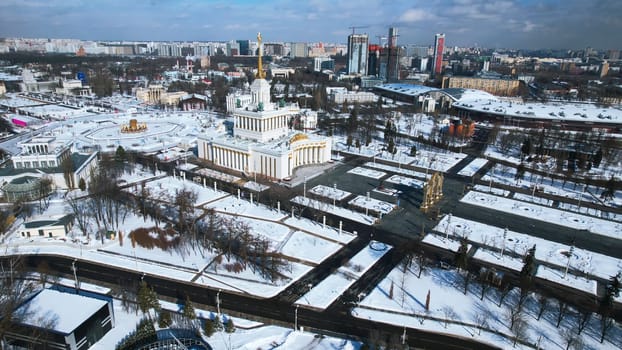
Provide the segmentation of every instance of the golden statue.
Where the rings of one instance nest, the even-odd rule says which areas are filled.
[[[257,79],[265,79],[265,72],[263,71],[262,62],[262,56],[263,52],[261,44],[262,44],[262,39],[261,34],[259,31],[257,35],[258,45],[259,50],[258,53],[258,70],[256,76]]]
[[[124,133],[135,133],[142,132],[148,129],[146,123],[138,123],[136,119],[130,119],[129,124],[122,125],[121,128],[121,132]]]
[[[442,191],[444,177],[440,172],[435,172],[427,183],[423,187],[423,200],[421,204],[420,209],[425,212],[432,206],[433,206],[441,199],[443,195]]]

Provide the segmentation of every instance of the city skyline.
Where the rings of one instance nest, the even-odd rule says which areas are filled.
[[[622,3],[618,1],[600,0],[588,3],[578,0],[561,1],[551,0],[503,0],[495,1],[473,0],[432,0],[425,3],[399,0],[390,3],[380,0],[357,2],[341,0],[314,0],[306,2],[242,0],[229,3],[221,1],[108,1],[8,0],[0,3],[0,37],[69,38],[88,40],[187,41],[223,41],[254,38],[260,30],[268,42],[328,42],[345,43],[352,32],[351,26],[358,26],[356,33],[368,33],[371,44],[379,41],[378,35],[386,38],[388,27],[399,27],[398,45],[413,44],[433,45],[435,33],[446,33],[448,46],[534,49],[541,48],[584,48],[588,46],[602,49],[619,48],[616,33],[622,29],[622,21],[617,20],[622,13]]]

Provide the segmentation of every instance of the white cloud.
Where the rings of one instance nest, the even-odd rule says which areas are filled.
[[[523,32],[530,32],[537,28],[538,26],[538,25],[531,22],[531,21],[528,20],[524,22]]]
[[[402,22],[412,23],[415,22],[432,19],[433,15],[427,12],[420,9],[409,9],[401,15],[399,19]]]

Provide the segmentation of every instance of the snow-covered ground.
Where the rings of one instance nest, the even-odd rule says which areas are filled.
[[[368,196],[359,195],[353,199],[348,202],[349,205],[366,211],[370,211],[374,213],[379,213],[385,215],[389,213],[395,209],[395,205],[384,201],[377,200]]]
[[[348,173],[354,174],[367,177],[374,179],[380,179],[385,176],[386,176],[386,173],[384,172],[374,170],[362,167],[357,167],[348,171]]]
[[[334,206],[328,203],[301,196],[297,196],[290,200],[294,203],[307,207],[309,207],[322,212],[326,212],[340,217],[349,219],[353,221],[367,225],[372,225],[376,222],[377,218],[355,211],[351,210],[338,206]]]
[[[560,210],[492,195],[475,191],[469,191],[461,200],[461,202],[479,206],[486,207],[516,215],[555,224],[573,229],[584,230],[588,233],[589,232],[618,239],[622,239],[622,224],[606,220]]]
[[[423,181],[408,177],[400,175],[394,175],[385,180],[385,181],[390,183],[407,186],[422,189],[425,183],[424,181]]]
[[[342,190],[338,189],[335,187],[331,187],[323,185],[318,185],[309,190],[309,192],[318,196],[326,198],[332,200],[340,201],[346,198],[352,194],[352,193]]]
[[[494,287],[487,291],[481,301],[481,289],[478,283],[471,281],[465,295],[462,275],[455,270],[448,270],[426,267],[418,278],[418,266],[414,263],[405,270],[401,265],[392,270],[382,282],[351,311],[357,317],[410,328],[414,328],[471,338],[506,349],[512,349],[514,333],[510,328],[510,310],[515,310],[519,293],[518,289],[513,289],[499,306],[500,294]],[[532,349],[537,342],[542,349],[565,349],[565,332],[576,332],[577,312],[571,308],[563,318],[560,327],[556,328],[557,311],[551,303],[545,311],[541,319],[537,320],[538,304],[536,295],[530,295],[523,308],[522,318],[525,322],[525,335],[521,338],[533,346],[516,345],[516,349]],[[593,315],[585,331],[580,335],[585,349],[614,349],[617,345],[609,339],[617,339],[622,332],[617,327],[613,329],[604,344],[599,343],[600,319]],[[426,309],[426,299],[429,294],[429,308]]]
[[[328,277],[311,289],[296,302],[295,304],[316,309],[325,309],[329,306],[341,295],[392,248],[382,243],[376,241],[372,241],[360,251],[345,264]]]
[[[454,239],[465,237],[470,241],[484,247],[494,250],[491,254],[497,258],[501,259],[501,250],[503,249],[506,255],[511,254],[521,257],[532,247],[536,245],[535,256],[538,261],[545,262],[555,266],[562,271],[569,265],[569,272],[586,274],[607,280],[622,270],[622,259],[619,259],[579,248],[574,248],[570,256],[570,246],[502,228],[485,224],[451,215],[451,220],[447,214],[434,229],[441,236],[447,235]],[[454,244],[447,245],[447,249],[454,250]],[[428,243],[428,234],[423,241]],[[522,264],[518,270],[522,268]]]
[[[22,238],[16,231],[4,240],[4,252],[47,253],[78,257],[77,266],[81,260],[94,261],[135,270],[149,274],[165,275],[181,281],[189,281],[210,287],[246,293],[260,297],[270,297],[278,293],[338,250],[357,236],[307,219],[290,218],[287,214],[241,198],[177,177],[154,177],[150,171],[137,171],[122,178],[137,183],[125,190],[138,194],[142,191],[139,182],[145,180],[145,187],[150,193],[150,197],[171,202],[178,191],[187,190],[197,193],[197,208],[215,208],[217,215],[226,220],[235,220],[249,229],[253,234],[267,239],[271,248],[288,260],[289,267],[283,270],[281,279],[270,280],[249,268],[235,272],[226,265],[234,262],[226,259],[216,261],[218,254],[213,251],[193,245],[175,244],[168,248],[155,246],[147,247],[131,241],[129,233],[140,228],[151,230],[150,237],[157,239],[158,235],[155,231],[156,223],[150,218],[131,212],[126,213],[115,232],[115,237],[104,238],[103,242],[91,236],[91,240],[79,239],[74,242],[42,237]],[[60,199],[52,202],[48,208],[39,218],[48,218],[70,212],[70,208]],[[82,232],[75,226],[69,236],[82,237]],[[86,226],[94,230],[98,226],[91,217]],[[178,234],[166,237],[168,242],[180,239]]]
[[[488,160],[483,158],[477,158],[472,161],[466,166],[458,172],[458,176],[459,175],[470,177],[472,176],[483,167],[488,163]]]
[[[223,331],[216,332],[210,337],[203,335],[205,341],[215,350],[221,349],[244,350],[270,349],[276,346],[293,350],[356,350],[360,348],[361,343],[345,339],[341,339],[329,336],[321,336],[305,331],[294,331],[292,323],[292,329],[268,325],[224,314],[220,316],[225,320],[232,319],[236,331],[230,334]],[[120,299],[113,302],[116,325],[103,338],[89,348],[93,350],[107,350],[114,349],[118,342],[134,329],[144,315],[140,312],[125,310],[121,305]],[[207,310],[195,309],[196,316],[201,319],[213,319],[217,317],[217,313]],[[174,303],[160,301],[163,310],[168,310],[172,312],[179,312],[180,306]]]

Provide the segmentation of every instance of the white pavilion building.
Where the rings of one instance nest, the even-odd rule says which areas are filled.
[[[248,175],[253,174],[262,175],[276,179],[282,179],[292,176],[295,168],[304,165],[327,163],[331,157],[332,138],[304,133],[292,130],[288,127],[290,119],[301,112],[297,104],[270,103],[270,85],[265,79],[265,74],[262,69],[261,56],[260,51],[257,77],[251,85],[251,100],[243,105],[240,100],[232,112],[234,119],[233,136],[223,136],[210,138],[198,137],[198,157],[212,162],[218,166],[242,172]],[[257,36],[261,49],[261,35]]]

